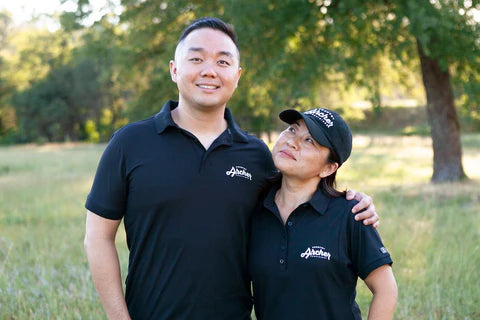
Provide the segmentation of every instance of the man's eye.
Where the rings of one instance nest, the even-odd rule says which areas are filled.
[[[195,62],[199,62],[202,60],[199,58],[190,58],[189,61]]]
[[[224,60],[220,60],[219,62],[218,60],[218,64],[228,66],[231,64],[229,62]]]

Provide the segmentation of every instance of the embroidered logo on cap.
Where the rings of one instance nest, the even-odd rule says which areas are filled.
[[[248,171],[245,167],[239,166],[232,166],[230,170],[226,171],[226,175],[232,177],[232,178],[236,176],[244,178],[250,180],[252,180],[252,174],[248,172]]]
[[[330,260],[331,254],[327,251],[326,251],[324,247],[318,246],[311,246],[313,247],[308,247],[306,251],[300,254],[301,259],[302,258],[307,259],[311,257],[315,258],[319,258],[323,259]]]
[[[305,112],[305,114],[311,115],[318,119],[319,120],[328,128],[333,127],[335,118],[333,114],[327,110],[322,108],[316,108],[318,109],[313,109]]]

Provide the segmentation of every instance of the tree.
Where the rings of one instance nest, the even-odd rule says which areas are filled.
[[[272,0],[268,1],[246,0],[242,1],[216,0],[205,2],[197,0],[161,1],[122,0],[124,10],[120,17],[120,26],[125,29],[123,79],[132,86],[132,95],[129,103],[136,117],[145,116],[157,111],[165,98],[176,98],[175,89],[169,78],[167,62],[172,58],[177,38],[181,30],[192,20],[205,15],[218,16],[235,25],[240,41],[242,64],[246,65],[239,87],[229,104],[239,118],[248,121],[255,131],[267,131],[274,126],[277,111],[286,107],[303,107],[321,102],[324,84],[340,73],[348,82],[370,86],[372,100],[380,104],[380,89],[382,85],[376,61],[384,56],[422,73],[427,100],[427,107],[434,152],[434,182],[462,180],[465,176],[461,161],[460,129],[454,103],[453,82],[470,100],[478,95],[478,86],[465,85],[466,81],[478,79],[480,71],[478,22],[473,21],[472,11],[480,9],[477,1],[440,0],[420,1],[380,0],[367,1],[353,0]]]
[[[399,1],[385,0],[369,1],[347,0],[335,0],[311,1],[271,1],[263,5],[258,3],[245,6],[246,14],[236,19],[235,25],[256,24],[255,29],[261,30],[258,24],[269,25],[272,20],[262,19],[267,16],[284,22],[280,31],[283,37],[271,43],[268,39],[276,37],[264,31],[260,33],[252,33],[252,37],[258,37],[256,50],[261,51],[259,41],[268,43],[272,59],[267,59],[260,71],[269,75],[277,74],[285,78],[295,78],[297,88],[311,90],[316,82],[315,78],[327,71],[326,65],[344,73],[352,79],[359,74],[359,66],[367,66],[379,54],[389,54],[393,59],[397,59],[406,63],[419,58],[427,97],[427,108],[433,144],[434,158],[434,170],[432,181],[436,182],[460,180],[466,178],[461,161],[460,128],[454,104],[454,99],[450,72],[477,77],[480,71],[479,51],[480,47],[478,23],[473,20],[471,13],[475,8],[470,1],[433,0],[429,1]],[[366,73],[360,75],[370,77]]]
[[[388,49],[398,57],[406,55],[411,58],[416,54],[419,58],[427,99],[427,112],[430,126],[434,153],[432,182],[439,182],[460,180],[466,178],[462,164],[462,157],[460,137],[460,127],[455,107],[450,70],[464,72],[464,66],[470,66],[469,71],[478,74],[480,70],[480,64],[478,58],[480,52],[478,23],[474,21],[469,12],[474,9],[468,1],[414,1],[377,1],[362,5],[360,1],[340,1],[332,3],[338,7],[331,10],[342,13],[335,18],[364,16],[365,20],[377,25],[378,49],[383,50]],[[364,34],[359,41],[367,39]],[[345,2],[349,2],[350,6],[345,6]],[[412,46],[418,50],[413,51]],[[350,9],[355,6],[355,11]]]
[[[102,98],[94,104],[90,104],[88,110],[88,120],[91,126],[89,130],[93,133],[98,136],[98,141],[106,141],[110,138],[113,131],[126,123],[127,100],[132,93],[132,81],[127,77],[123,78],[123,73],[130,71],[125,67],[124,52],[127,45],[124,41],[124,33],[118,26],[108,21],[108,17],[104,16],[92,27],[81,30],[81,36],[78,46],[73,50],[72,61],[89,61],[94,64],[97,75],[95,82]],[[90,139],[90,140],[97,141],[97,139]]]
[[[78,140],[87,119],[92,110],[99,110],[98,105],[102,104],[102,95],[98,82],[98,69],[92,61],[84,60],[72,65],[66,65],[53,69],[46,78],[38,81],[28,88],[14,95],[12,101],[16,109],[24,141],[50,141]]]
[[[56,141],[86,139],[106,141],[114,130],[126,122],[121,114],[124,109],[124,92],[121,81],[117,81],[119,66],[123,65],[118,59],[121,46],[116,36],[120,31],[109,21],[107,15],[91,28],[85,28],[74,20],[80,17],[72,17],[72,13],[66,12],[60,16],[62,29],[52,32],[27,26],[14,30],[8,44],[11,53],[6,64],[6,68],[0,71],[8,75],[14,94],[10,100],[14,108],[18,125],[14,138],[14,142],[45,141]]]
[[[9,25],[11,20],[10,15],[6,12],[0,10],[0,136],[5,133],[9,130],[13,129],[15,125],[14,115],[14,111],[8,104],[8,99],[12,92],[14,88],[9,79],[6,70],[7,69],[5,60],[3,56],[7,46],[7,41]]]

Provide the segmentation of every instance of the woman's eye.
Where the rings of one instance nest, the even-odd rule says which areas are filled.
[[[307,142],[312,144],[313,145],[314,144],[314,140],[311,138],[307,138],[306,140]]]
[[[287,130],[293,133],[295,133],[295,129],[294,128],[290,126],[290,127],[287,128]]]

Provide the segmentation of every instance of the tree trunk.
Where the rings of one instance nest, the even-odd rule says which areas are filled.
[[[466,178],[462,164],[462,153],[460,137],[460,127],[455,107],[449,72],[448,70],[442,71],[438,61],[425,55],[420,43],[417,38],[417,47],[420,59],[423,81],[426,92],[427,100],[427,113],[430,126],[433,145],[433,151],[434,157],[432,182],[458,181]]]

